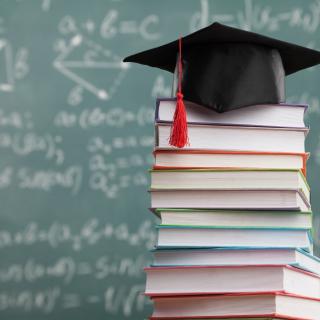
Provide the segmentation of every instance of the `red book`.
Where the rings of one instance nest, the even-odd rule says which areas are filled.
[[[320,299],[312,299],[302,296],[277,292],[272,292],[266,293],[257,292],[253,293],[243,293],[224,295],[181,296],[153,297],[154,307],[154,311],[151,320],[170,319],[259,319],[264,320],[279,319],[312,320],[320,319]]]
[[[183,295],[222,294],[227,294],[243,292],[280,292],[300,295],[312,298],[320,299],[320,276],[314,274],[288,265],[240,265],[236,266],[194,266],[160,267],[149,267],[145,269],[147,275],[146,288],[146,295],[150,296]]]
[[[154,154],[155,160],[155,164],[154,169],[160,170],[163,169],[193,169],[214,168],[229,169],[236,168],[261,169],[297,169],[302,170],[305,175],[306,173],[306,164],[309,154],[305,153],[270,152],[257,152],[241,151],[219,150],[178,150],[172,149],[170,150],[155,150]]]

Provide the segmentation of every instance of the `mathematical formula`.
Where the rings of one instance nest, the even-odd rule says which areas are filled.
[[[60,287],[56,286],[54,287],[36,291],[27,290],[15,293],[0,293],[0,312],[12,310],[20,311],[28,313],[36,311],[42,314],[50,314],[60,309],[75,309],[92,304],[97,305],[102,304],[105,311],[109,314],[119,314],[123,317],[130,317],[134,311],[142,311],[146,305],[150,305],[150,302],[142,293],[144,289],[144,284],[138,284],[130,287],[122,286],[120,287],[108,286],[102,295],[98,295],[95,293],[85,296],[76,293],[63,291]]]
[[[119,241],[133,247],[142,247],[146,249],[150,249],[154,246],[156,234],[151,222],[147,220],[143,222],[134,230],[125,222],[115,226],[111,223],[101,223],[98,219],[94,218],[84,223],[82,227],[78,230],[74,230],[74,228],[68,224],[64,223],[55,222],[51,225],[47,227],[43,227],[36,222],[32,222],[26,225],[22,230],[14,231],[0,229],[0,249],[28,247],[40,244],[48,245],[52,249],[57,249],[62,246],[66,246],[75,251],[80,251],[85,248],[109,241]]]

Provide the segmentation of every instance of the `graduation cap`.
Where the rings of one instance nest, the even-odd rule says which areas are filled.
[[[177,105],[171,130],[170,144],[179,147],[185,146],[188,140],[186,118],[183,97],[187,100],[219,112],[223,112],[255,104],[272,104],[285,102],[285,76],[310,67],[320,63],[320,52],[304,47],[251,32],[231,27],[215,22],[207,27],[167,44],[126,57],[123,62],[133,62],[158,68],[174,73],[178,73]]]

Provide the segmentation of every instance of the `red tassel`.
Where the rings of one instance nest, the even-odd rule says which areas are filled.
[[[180,91],[177,94],[177,100],[176,109],[175,111],[173,123],[171,128],[170,141],[169,140],[170,145],[180,148],[183,148],[188,142],[187,122],[185,106],[183,100],[183,95]]]
[[[178,73],[178,90],[176,95],[177,99],[176,107],[172,126],[171,127],[171,131],[170,135],[169,144],[176,147],[181,148],[188,144],[188,133],[187,120],[185,106],[183,100],[183,96],[181,88],[182,76],[182,41],[180,36],[179,41],[179,50]]]

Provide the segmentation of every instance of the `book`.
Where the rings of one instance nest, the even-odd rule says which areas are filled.
[[[296,318],[292,319],[293,318],[280,318],[280,316],[277,316],[277,318],[271,317],[273,318],[266,318],[265,316],[259,317],[250,318],[244,317],[240,316],[242,317],[233,318],[235,317],[229,318],[231,317],[223,318],[217,317],[219,318],[213,317],[215,318],[209,317],[211,318],[206,317],[205,319],[210,320],[210,319],[219,320],[227,320],[225,319],[232,320],[280,320],[284,319],[289,320],[306,320],[301,318],[300,319]],[[189,319],[195,320],[199,320],[202,318],[183,318],[184,320]],[[148,318],[151,319],[167,319],[169,318],[164,318],[152,317]],[[170,319],[182,319],[180,318],[174,318],[170,317]],[[204,319],[203,317],[202,319]]]
[[[224,294],[237,293],[262,292],[266,293],[271,292],[280,292],[301,295],[306,297],[320,299],[320,277],[312,273],[287,265],[270,265],[266,266],[262,265],[242,265],[240,266],[185,266],[163,267],[146,267],[146,285],[145,294],[149,296],[174,295]]]
[[[167,150],[155,150],[154,153],[155,162],[154,169],[183,168],[235,168],[268,169],[275,169],[279,168],[284,169],[292,169],[301,170],[305,174],[306,168],[306,164],[309,154],[305,153],[287,153],[279,152],[275,153],[265,152],[254,152],[219,150],[208,150],[204,151],[198,150],[182,150],[171,149]]]
[[[284,319],[288,320],[293,320],[292,318],[282,317],[281,319],[279,315],[277,318],[273,317],[269,318],[271,317],[265,318],[267,317],[264,316],[260,317],[253,317],[255,318],[250,317],[250,318],[245,317],[241,317],[233,318],[235,317],[230,318],[230,317],[225,318],[215,317],[214,318],[210,317],[209,318],[207,317],[204,319],[208,320],[212,319],[217,320],[227,320],[225,319],[232,320],[280,320]],[[170,319],[182,319],[186,320],[189,319],[196,320],[200,320],[201,318],[179,318],[174,318],[170,317]],[[148,319],[167,319],[169,318],[165,318],[151,317]],[[293,319],[303,320],[305,319],[302,319],[295,318]]]
[[[310,190],[305,177],[300,170],[289,169],[287,170],[274,169],[270,170],[262,169],[247,169],[241,168],[239,169],[197,169],[151,170],[151,189],[178,190],[184,189],[201,190],[203,189],[228,190],[248,189],[253,190],[284,190],[297,189],[301,190],[307,199],[310,200]]]
[[[212,295],[192,296],[181,296],[153,297],[154,309],[151,320],[162,319],[233,319],[231,318],[242,319],[266,319],[270,318],[275,319],[282,319],[303,320],[320,319],[320,303],[319,299],[313,299],[301,296],[276,292],[271,292],[266,294],[257,292],[258,293],[246,294]]]
[[[231,110],[220,114],[212,109],[205,108],[189,101],[185,101],[186,114],[188,123],[209,124],[237,125],[256,126],[290,127],[302,128],[305,127],[304,120],[304,115],[308,106],[301,104],[265,104],[248,106],[244,108]],[[155,122],[172,122],[176,106],[176,99],[159,98],[156,103]]]
[[[234,228],[195,227],[185,227],[157,226],[158,231],[157,242],[156,246],[162,248],[179,248],[216,247],[242,247],[265,248],[271,247],[280,248],[301,248],[307,251],[312,251],[312,243],[310,230],[306,229],[282,229]]]
[[[312,228],[312,215],[311,211],[306,212],[284,211],[256,211],[236,210],[232,211],[228,210],[192,209],[185,209],[159,208],[152,211],[161,219],[161,225],[196,226],[232,227],[233,228],[239,227],[264,228],[303,228],[308,229]]]
[[[181,248],[177,249],[173,248],[169,249],[153,249],[153,261],[152,266],[218,266],[255,265],[274,265],[278,264],[287,265],[291,265],[320,275],[320,259],[312,255],[301,249],[295,248],[264,248],[232,247],[226,248],[209,248],[187,249]]]
[[[310,211],[310,204],[308,200],[300,190],[215,190],[190,190],[176,190],[172,189],[168,190],[150,190],[151,196],[151,204],[152,208],[196,208],[217,209],[262,210],[283,210]]]
[[[267,152],[280,152],[305,153],[304,143],[305,137],[308,132],[308,128],[296,129],[292,129],[257,127],[216,126],[202,125],[197,125],[189,124],[188,128],[189,144],[184,147],[184,149],[215,150],[229,150],[244,151]],[[169,141],[171,125],[163,123],[158,123],[155,127],[155,148],[175,149],[170,145]]]

